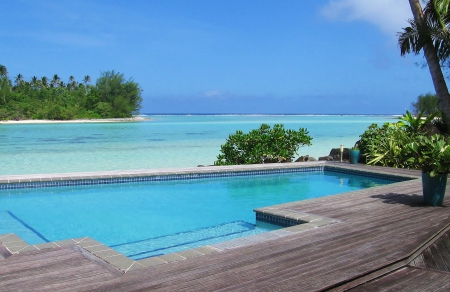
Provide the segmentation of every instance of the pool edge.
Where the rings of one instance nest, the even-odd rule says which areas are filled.
[[[5,234],[0,234],[0,243],[12,254],[16,254],[51,248],[56,248],[71,245],[80,247],[82,251],[90,254],[112,266],[122,273],[129,272],[163,264],[184,260],[190,258],[247,246],[317,228],[339,223],[339,220],[306,213],[287,211],[289,207],[307,202],[319,200],[322,198],[316,198],[292,202],[255,209],[256,216],[261,214],[298,222],[292,226],[265,233],[236,239],[193,249],[140,260],[134,260],[89,237],[79,238],[33,245],[30,245],[13,233]],[[163,170],[143,170],[116,172],[110,176],[121,177],[140,177],[144,175],[182,175],[196,173],[213,173],[283,169],[302,168],[310,168],[320,166],[325,170],[341,171],[346,173],[367,175],[374,174],[394,178],[401,178],[402,181],[393,184],[407,184],[409,180],[420,179],[420,173],[406,174],[396,174],[379,167],[367,167],[367,169],[355,169],[347,163],[322,162],[318,162],[235,166],[229,167],[225,166],[194,168]],[[30,176],[22,176],[22,180],[17,177],[6,179],[4,175],[0,177],[0,184],[6,184],[27,183],[32,181],[63,181],[65,177],[70,180],[77,179],[92,179],[95,174],[102,176],[105,173],[79,173],[77,174],[52,175]],[[360,190],[333,195],[340,196],[356,195],[365,190]],[[380,188],[392,186],[391,184],[375,188]]]

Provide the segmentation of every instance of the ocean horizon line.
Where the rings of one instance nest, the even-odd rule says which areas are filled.
[[[144,116],[142,115],[149,116],[315,116],[319,117],[332,116],[355,116],[368,117],[372,116],[377,117],[381,117],[385,116],[392,117],[399,117],[404,114],[283,114],[261,113],[247,113],[243,114],[229,113],[141,113],[135,116]]]

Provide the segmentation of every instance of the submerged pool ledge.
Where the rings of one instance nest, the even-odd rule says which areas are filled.
[[[78,251],[88,258],[108,268],[114,272],[121,273],[125,273],[188,259],[242,247],[249,246],[271,240],[275,240],[279,238],[334,224],[340,221],[335,219],[318,216],[311,214],[297,212],[289,212],[290,215],[297,219],[297,224],[277,230],[250,236],[235,239],[210,245],[203,246],[196,248],[163,255],[138,260],[134,260],[108,246],[89,237],[70,239],[55,242],[51,242],[31,245],[14,233],[4,234],[0,234],[0,260],[8,257],[14,254],[20,254],[52,248],[60,248],[69,246]],[[278,214],[272,209],[268,209],[270,214]],[[256,213],[260,212],[264,212],[264,208],[260,208]],[[279,210],[278,216],[284,211]]]

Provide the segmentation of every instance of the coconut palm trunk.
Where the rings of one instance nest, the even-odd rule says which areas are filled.
[[[439,100],[439,106],[445,118],[445,122],[450,130],[450,96],[443,73],[442,72],[439,60],[437,54],[436,50],[430,37],[430,41],[425,44],[423,48],[425,58],[427,62],[428,66],[432,79],[435,90]],[[422,8],[420,4],[419,0],[409,0],[410,6],[415,20],[418,25],[419,29],[423,30],[423,34],[427,34],[426,30],[427,30]],[[428,0],[433,1],[435,0]]]

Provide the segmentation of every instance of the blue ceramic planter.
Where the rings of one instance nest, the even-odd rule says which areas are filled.
[[[442,206],[446,189],[447,181],[447,174],[439,174],[432,178],[429,173],[422,173],[423,194],[425,203],[432,206]]]
[[[358,163],[360,154],[360,150],[350,150],[349,153],[350,163],[352,164],[356,164]]]

